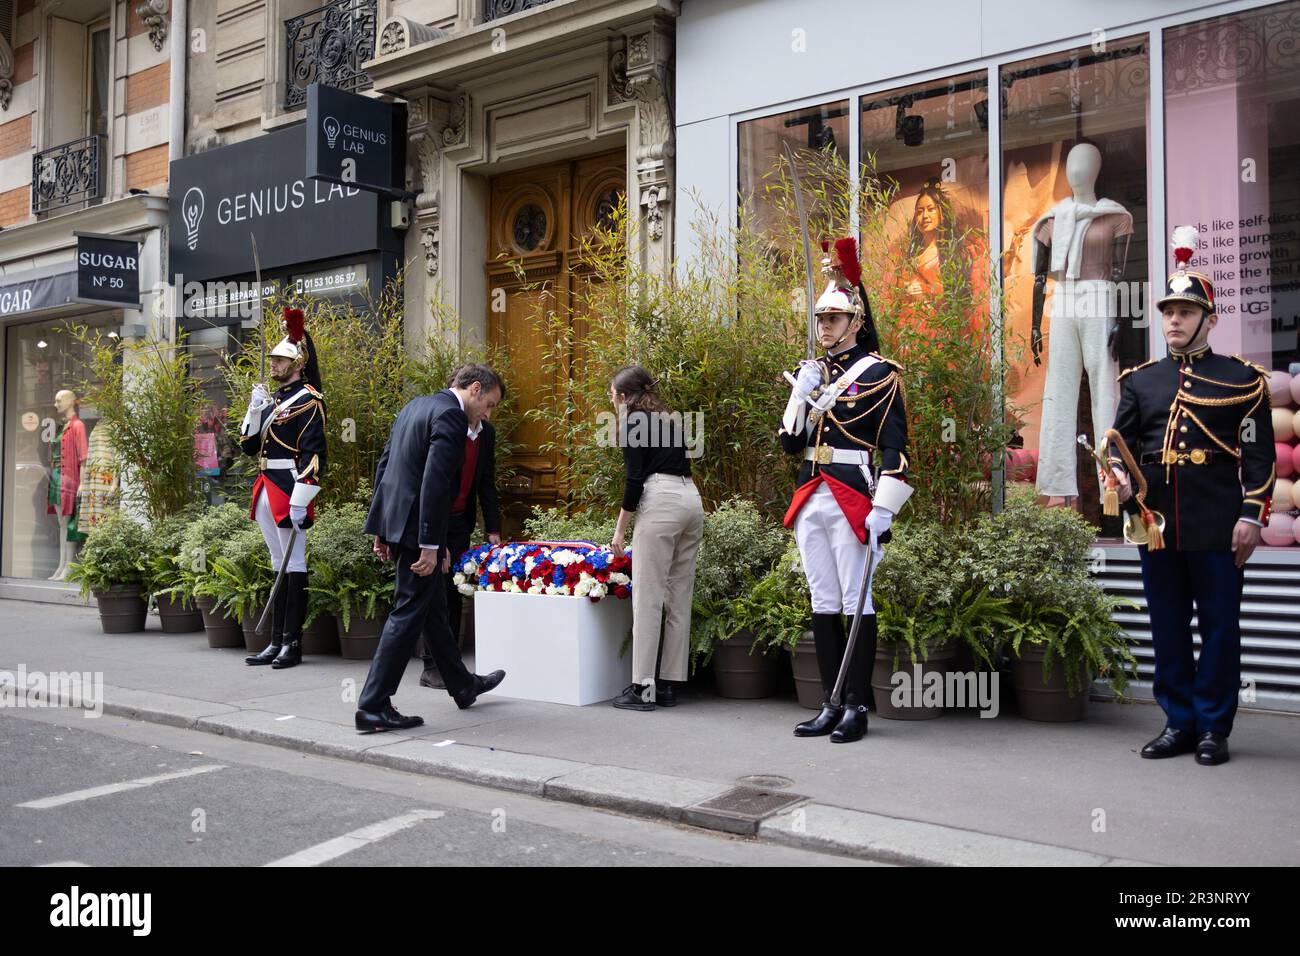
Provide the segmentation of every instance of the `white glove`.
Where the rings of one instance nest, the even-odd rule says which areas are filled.
[[[250,409],[258,410],[272,404],[272,400],[270,394],[263,383],[258,383],[253,388],[250,400]]]
[[[800,364],[800,368],[794,386],[794,394],[801,399],[807,399],[817,387],[821,385],[823,380],[820,364],[814,361],[806,360]]]
[[[885,507],[873,506],[866,518],[865,524],[870,538],[874,544],[886,532],[890,530],[894,513]]]
[[[301,529],[302,524],[306,518],[307,510],[305,506],[290,505],[289,514],[291,522],[295,527]]]

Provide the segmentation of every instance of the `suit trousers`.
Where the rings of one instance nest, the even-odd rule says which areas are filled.
[[[1236,568],[1231,550],[1197,551],[1165,549],[1152,552],[1141,546],[1139,552],[1155,653],[1154,696],[1166,714],[1168,727],[1189,732],[1231,734],[1241,682],[1240,611],[1245,572]],[[1193,605],[1197,615],[1202,643],[1199,658],[1194,656],[1192,627]]]
[[[447,545],[450,556],[452,572],[444,576],[448,622],[454,644],[459,648],[460,629],[463,605],[463,597],[453,580],[455,564],[469,547],[474,527],[472,516],[463,513],[450,515],[448,523],[448,540]],[[437,666],[430,648],[432,642],[427,634],[423,638],[423,659],[426,669]]]
[[[633,634],[633,684],[652,687],[656,678],[682,682],[688,680],[689,640],[696,563],[703,532],[704,511],[699,493],[690,477],[656,473],[647,477],[637,511],[633,545],[632,572]],[[662,625],[662,655],[660,659],[661,621]]]
[[[449,696],[471,688],[474,679],[463,662],[447,621],[446,610],[445,576],[439,569],[424,577],[414,573],[410,568],[420,557],[420,549],[393,546],[397,566],[395,604],[385,624],[365,685],[358,700],[359,709],[378,713],[389,706],[422,633],[428,636],[431,652],[443,677]]]

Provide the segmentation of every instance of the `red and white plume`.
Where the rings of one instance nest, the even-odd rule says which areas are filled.
[[[283,320],[289,341],[296,345],[303,340],[305,332],[305,316],[303,310],[285,307],[283,314]]]
[[[861,281],[862,270],[859,260],[856,239],[852,236],[835,240],[835,258],[840,269],[845,278],[852,287],[856,287]]]
[[[1189,225],[1177,226],[1173,231],[1171,244],[1174,254],[1176,268],[1185,268],[1197,249],[1199,235],[1195,227]]]

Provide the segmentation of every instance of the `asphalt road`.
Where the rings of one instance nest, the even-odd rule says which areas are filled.
[[[862,865],[853,861],[448,781],[289,751],[264,745],[108,716],[90,720],[71,710],[3,710],[0,718],[0,866],[230,866],[298,865],[319,866],[535,866]]]

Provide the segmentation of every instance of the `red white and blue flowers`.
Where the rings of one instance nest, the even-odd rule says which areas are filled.
[[[479,590],[584,597],[594,602],[611,595],[624,600],[631,595],[631,549],[622,556],[615,556],[609,548],[597,546],[589,542],[514,542],[500,545],[485,544],[466,551],[455,564],[453,580],[461,594],[470,595]]]

